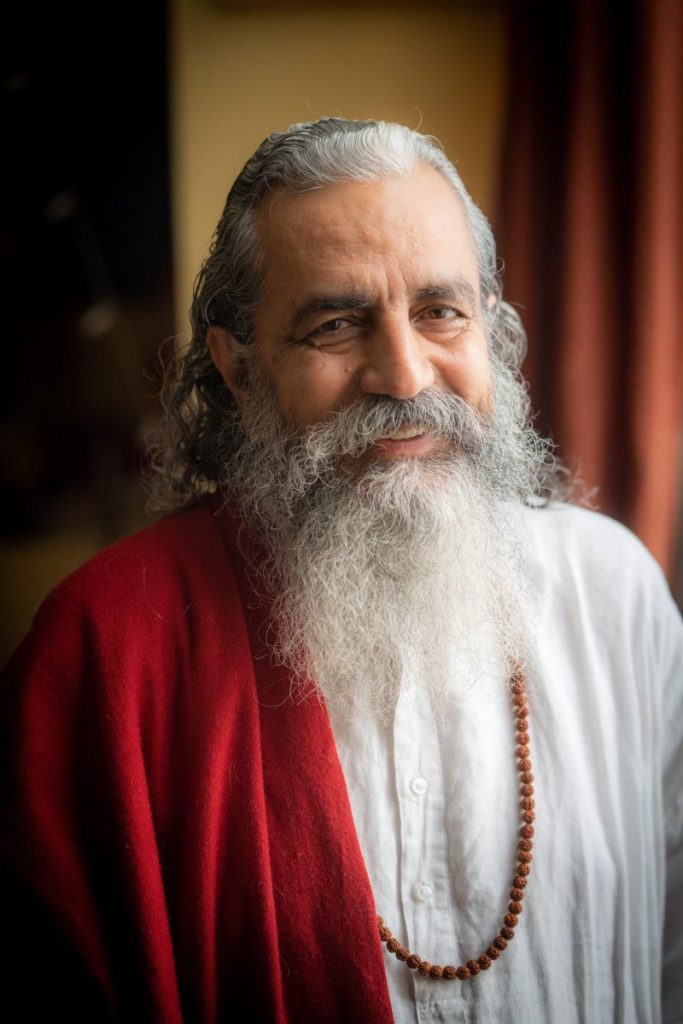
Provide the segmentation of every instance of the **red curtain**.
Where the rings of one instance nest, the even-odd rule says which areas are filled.
[[[667,570],[672,571],[676,533],[683,370],[683,2],[679,0],[576,0],[570,3],[510,3],[508,106],[501,173],[502,193],[498,232],[505,266],[505,296],[519,307],[531,344],[525,369],[541,427],[550,430],[566,463],[578,470],[588,487],[598,486],[597,505],[636,531]]]

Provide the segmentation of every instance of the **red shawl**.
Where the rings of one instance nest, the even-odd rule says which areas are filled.
[[[373,900],[326,711],[316,700],[292,703],[286,673],[272,668],[264,642],[264,620],[248,581],[233,524],[214,502],[172,517],[100,554],[57,588],[40,609],[31,632],[7,668],[2,689],[3,823],[4,899],[15,956],[10,976],[26,1007],[69,1011],[73,1019],[155,1022],[384,1023],[392,1020],[381,945],[376,932]]]

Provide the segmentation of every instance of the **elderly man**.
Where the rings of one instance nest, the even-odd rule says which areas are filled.
[[[174,514],[95,558],[49,596],[8,672],[4,700],[10,782],[3,841],[14,914],[12,926],[25,1006],[71,1012],[77,1019],[158,1022],[528,1022],[670,1022],[683,1020],[681,721],[683,644],[679,621],[658,568],[629,532],[597,514],[568,505],[566,483],[528,421],[527,398],[517,372],[525,337],[513,309],[503,301],[491,231],[443,153],[432,141],[398,125],[325,119],[270,136],[246,165],[232,190],[193,297],[193,340],[168,387],[166,432],[155,450],[153,487],[156,505]]]

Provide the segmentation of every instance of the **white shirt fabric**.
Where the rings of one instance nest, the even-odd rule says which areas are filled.
[[[385,952],[392,1003],[397,1024],[440,1022],[471,1024],[680,1024],[683,1019],[683,627],[658,566],[631,533],[603,516],[564,505],[524,511],[532,585],[539,609],[535,655],[528,682],[536,815],[532,868],[515,937],[492,968],[465,982],[425,979]],[[519,786],[510,698],[504,684],[475,688],[440,722],[420,686],[418,665],[403,686],[393,722],[389,727],[365,718],[349,721],[333,714],[333,728],[378,912],[400,942],[432,963],[459,965],[480,956],[498,932],[507,911],[519,836]]]

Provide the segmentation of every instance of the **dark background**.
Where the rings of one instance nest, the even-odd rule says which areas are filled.
[[[160,343],[173,333],[167,96],[167,33],[165,5],[157,0],[135,4],[124,1],[111,6],[90,5],[70,14],[57,4],[50,10],[29,7],[15,14],[3,37],[2,132],[5,155],[0,173],[1,259],[5,318],[4,370],[0,384],[0,478],[3,537],[18,536],[87,517],[105,542],[123,533],[139,516],[143,498],[137,480],[141,455],[141,435],[157,410],[157,353]]]

